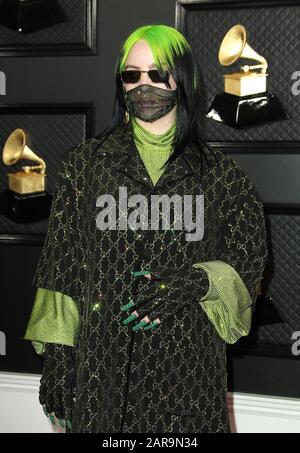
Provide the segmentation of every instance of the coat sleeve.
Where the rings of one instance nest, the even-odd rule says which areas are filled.
[[[263,204],[254,186],[246,175],[236,162],[232,160],[232,165],[225,174],[222,197],[219,211],[220,221],[218,232],[216,260],[194,264],[194,267],[199,267],[205,269],[209,278],[209,292],[199,301],[221,337],[228,343],[234,343],[242,336],[249,335],[253,310],[260,285],[268,254],[266,239],[266,231]]]
[[[31,315],[24,339],[31,340],[37,353],[42,353],[46,342],[74,345],[78,328],[79,320],[76,297],[78,265],[75,234],[76,230],[76,196],[74,182],[75,175],[74,160],[75,146],[65,154],[58,172],[53,197],[46,236],[32,283],[37,289]]]

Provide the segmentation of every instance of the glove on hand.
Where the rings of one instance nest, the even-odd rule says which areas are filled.
[[[40,383],[39,396],[40,405],[43,405],[48,413],[54,413],[57,419],[72,420],[72,416],[73,398],[75,398],[75,370],[74,349],[73,347],[60,344],[47,343],[43,354],[44,360],[42,375]]]
[[[151,272],[151,276],[155,276],[140,291],[132,296],[129,303],[121,308],[122,311],[131,310],[131,315],[122,324],[127,324],[132,321],[136,320],[137,316],[140,320],[145,317],[149,317],[134,326],[133,331],[143,327],[143,330],[155,327],[161,322],[181,309],[192,301],[199,301],[203,296],[207,294],[209,287],[209,282],[207,274],[204,269],[188,268],[180,269],[169,267],[162,271],[156,270]]]

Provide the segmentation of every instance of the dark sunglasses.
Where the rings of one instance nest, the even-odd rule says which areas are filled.
[[[136,83],[140,80],[141,74],[142,73],[147,73],[153,83],[165,83],[169,81],[170,74],[169,71],[165,70],[159,71],[155,69],[152,70],[145,71],[135,70],[125,70],[120,72],[121,80],[125,83]]]

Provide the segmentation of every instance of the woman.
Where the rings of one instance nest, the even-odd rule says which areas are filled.
[[[111,125],[99,135],[80,144],[68,152],[58,176],[47,235],[33,283],[38,288],[30,321],[25,336],[45,358],[40,390],[40,401],[47,413],[68,421],[67,432],[162,432],[231,432],[226,405],[227,378],[226,369],[226,343],[233,343],[249,333],[256,292],[265,265],[267,254],[263,205],[253,185],[237,163],[229,156],[205,146],[199,133],[199,70],[188,42],[176,29],[163,25],[148,25],[135,30],[124,42],[116,67],[116,98]]]

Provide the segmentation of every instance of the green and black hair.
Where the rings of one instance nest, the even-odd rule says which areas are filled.
[[[200,105],[201,98],[200,91],[200,74],[198,65],[190,46],[186,39],[179,31],[172,27],[161,24],[144,25],[137,29],[127,37],[121,48],[120,54],[115,66],[114,70],[116,81],[116,90],[114,110],[112,119],[110,123],[97,137],[102,137],[108,135],[116,129],[124,124],[126,108],[124,97],[123,83],[120,77],[120,72],[125,68],[128,55],[131,49],[135,43],[141,40],[145,40],[148,44],[152,51],[154,62],[158,70],[164,69],[168,69],[176,82],[179,96],[177,107],[176,122],[176,130],[173,145],[173,151],[164,166],[173,161],[177,156],[183,152],[187,144],[196,146],[201,154],[201,163],[203,155],[205,156],[204,147],[209,148],[207,144],[202,140],[200,132],[199,119],[201,114]],[[165,85],[170,89],[170,85],[166,80]]]
[[[175,62],[176,57],[179,57],[192,52],[190,46],[184,36],[174,28],[164,25],[146,25],[135,30],[126,40],[123,45],[118,69],[120,72],[125,69],[128,54],[135,43],[141,40],[146,40],[150,48],[151,48],[155,65],[160,70],[167,67],[171,73],[175,72],[176,65]],[[195,92],[199,83],[197,79],[197,72],[194,67],[191,75],[193,78],[193,87]],[[166,83],[169,88],[170,88],[170,84]]]

